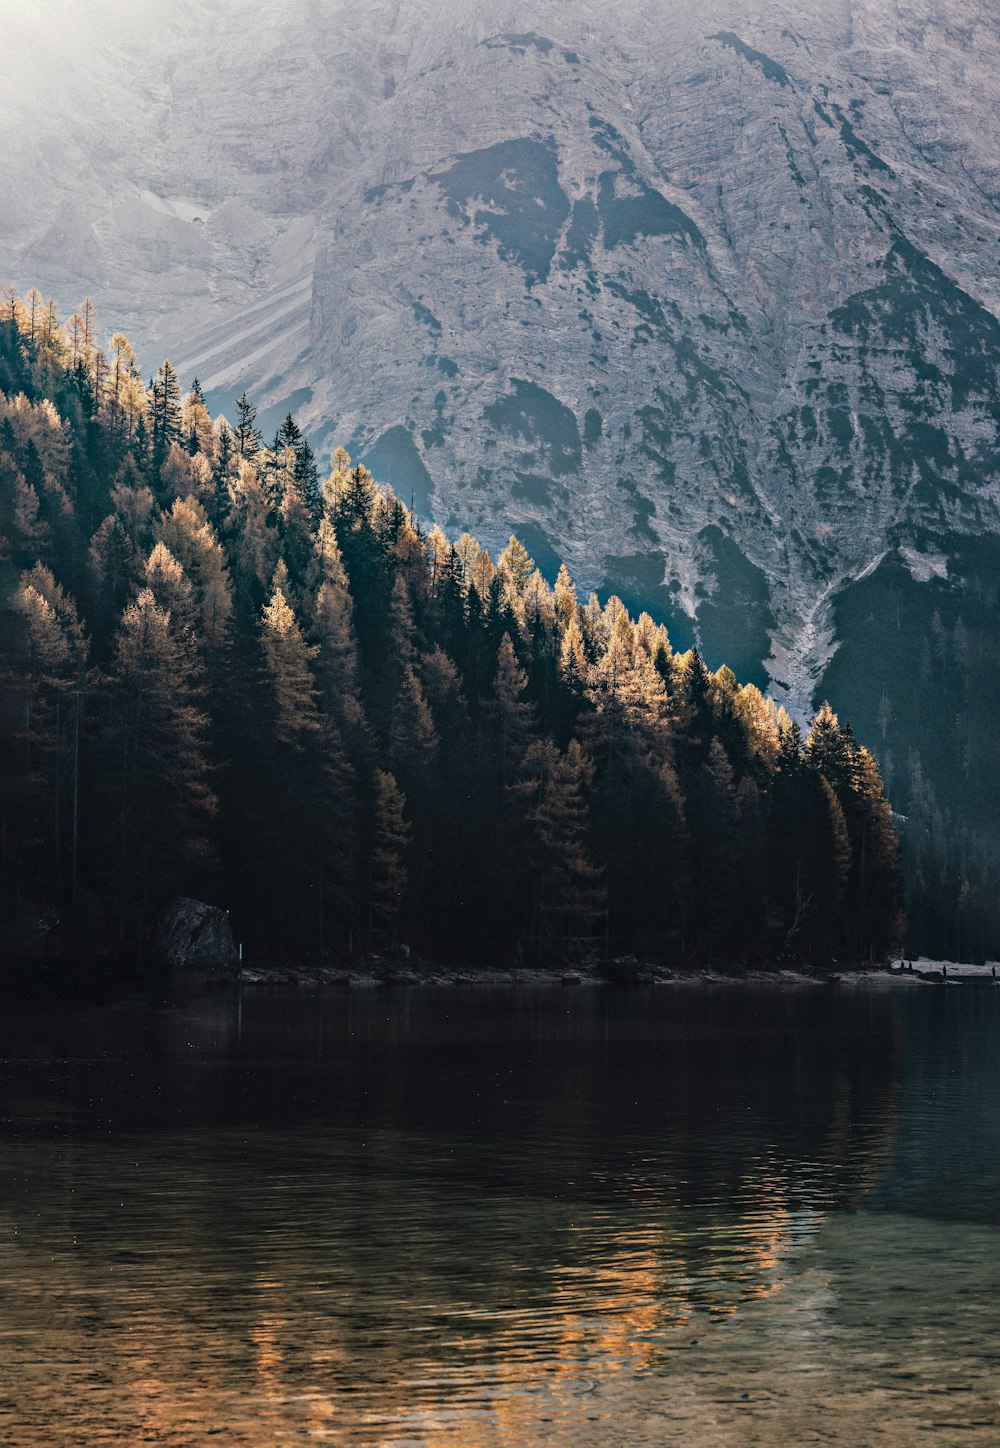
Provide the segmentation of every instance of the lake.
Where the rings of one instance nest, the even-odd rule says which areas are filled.
[[[8,1007],[0,1029],[0,1441],[6,1444],[478,1445],[989,1444],[1000,1442],[1000,990],[964,988],[730,986],[624,990],[436,988],[225,993],[177,1003],[139,999],[87,1009]]]

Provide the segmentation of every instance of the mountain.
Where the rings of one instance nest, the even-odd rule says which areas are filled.
[[[134,5],[114,0],[78,7],[52,1],[2,15],[16,77],[0,99],[2,194],[0,249],[17,285],[40,284],[70,302],[90,290],[108,324],[125,325],[151,368],[165,353],[221,407],[246,387],[271,423],[291,407],[317,445],[344,444],[427,517],[497,545],[511,521],[544,570],[565,556],[579,581],[652,610],[680,648],[694,641],[802,713],[826,692],[881,744],[888,782],[908,809],[917,765],[936,783],[938,802],[966,805],[988,829],[1000,804],[1000,757],[985,719],[1000,684],[995,645],[1000,524],[1000,157],[1000,16],[983,0],[739,0],[485,4],[485,0],[286,0]],[[952,700],[946,711],[922,705],[931,690]]]

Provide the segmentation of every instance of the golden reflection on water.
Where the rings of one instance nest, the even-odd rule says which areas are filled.
[[[522,1116],[496,1112],[486,1133],[451,1086],[406,1115],[415,1077],[391,1085],[382,1117],[364,1102],[360,1125],[345,1109],[304,1120],[300,1100],[341,1102],[354,1079],[344,1066],[334,1095],[324,1071],[294,1075],[295,1109],[273,1126],[232,1107],[213,1120],[205,1106],[226,1084],[192,1071],[155,1088],[186,1102],[181,1120],[150,1129],[82,1130],[35,1098],[35,1121],[58,1121],[58,1130],[19,1129],[1,1142],[0,1173],[0,1442],[21,1445],[156,1443],[176,1448],[216,1441],[252,1448],[317,1441],[357,1445],[659,1444],[674,1440],[697,1445],[842,1443],[960,1442],[982,1448],[1000,1441],[995,1341],[1000,1343],[1000,1245],[996,1230],[879,1211],[838,1212],[886,1189],[903,1121],[900,1078],[798,1071],[787,1097],[770,1056],[763,1092],[745,1062],[721,1085],[698,1073],[689,1093],[675,1075],[670,1109],[637,1118],[632,1094],[603,1115],[607,1084],[596,1062],[592,1093],[563,1065],[538,1102],[524,1087]],[[906,1129],[919,1145],[928,1118],[909,1112]],[[397,1057],[361,1077],[372,1094]],[[213,1026],[209,1056],[229,1049],[227,1032]],[[479,1081],[484,1094],[498,1091],[492,1067]],[[186,1049],[194,1033],[167,1020]]]
[[[91,1441],[128,1442],[132,1433],[163,1443],[199,1442],[184,1435],[224,1427],[232,1441],[250,1444],[296,1441],[295,1433],[342,1441],[433,1443],[456,1434],[465,1444],[529,1443],[536,1431],[601,1418],[601,1394],[622,1377],[639,1382],[655,1371],[672,1346],[781,1285],[791,1221],[763,1167],[743,1184],[756,1209],[733,1221],[711,1209],[695,1215],[661,1204],[647,1191],[616,1211],[509,1199],[481,1225],[512,1254],[520,1242],[529,1256],[544,1242],[555,1260],[544,1263],[540,1281],[519,1285],[526,1264],[512,1256],[484,1296],[392,1249],[391,1234],[379,1230],[381,1259],[352,1264],[349,1241],[335,1242],[346,1256],[332,1268],[323,1258],[335,1243],[309,1242],[285,1209],[283,1184],[259,1201],[269,1231],[235,1258],[202,1230],[217,1208],[213,1181],[194,1171],[179,1202],[169,1154],[144,1162],[145,1199],[141,1212],[124,1221],[128,1252],[101,1218],[108,1200],[77,1158],[74,1171],[92,1212],[76,1224],[85,1249],[49,1256],[55,1220],[41,1234],[22,1234],[0,1261],[6,1292],[5,1356],[17,1362],[20,1435],[5,1442],[62,1442],[45,1400],[53,1370],[64,1386],[86,1382],[89,1406],[107,1425],[88,1417]],[[412,1251],[431,1248],[441,1266],[440,1203],[410,1184],[402,1218]],[[43,1299],[34,1284],[47,1278],[57,1295]],[[247,1254],[259,1261],[254,1276],[241,1279]],[[320,1214],[306,1193],[305,1218],[315,1224]]]

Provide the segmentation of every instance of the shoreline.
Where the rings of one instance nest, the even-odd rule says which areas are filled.
[[[29,1001],[45,999],[95,1003],[137,990],[166,990],[181,996],[224,991],[354,991],[467,988],[473,991],[506,990],[609,990],[750,987],[768,990],[823,988],[863,989],[988,987],[998,983],[995,973],[1000,963],[969,964],[918,958],[910,971],[893,965],[749,967],[719,964],[672,968],[627,956],[608,963],[592,961],[579,965],[455,966],[424,959],[363,958],[349,963],[280,963],[249,965],[201,963],[167,969],[104,972],[79,962],[74,970],[61,961],[13,970],[3,982],[9,997]]]
[[[619,989],[641,986],[671,987],[752,985],[793,988],[851,986],[879,987],[886,986],[955,985],[974,982],[993,984],[992,963],[977,965],[925,960],[914,961],[912,973],[895,966],[809,968],[716,967],[671,968],[638,962],[617,973],[602,966],[554,967],[448,967],[423,961],[407,962],[372,960],[345,966],[320,965],[247,967],[231,981],[243,988],[344,989],[472,987],[476,988],[598,987]],[[186,972],[176,972],[174,978],[183,981]]]

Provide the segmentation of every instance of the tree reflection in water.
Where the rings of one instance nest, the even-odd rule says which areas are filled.
[[[11,1017],[5,1026],[5,1127],[0,1199],[4,1325],[0,1433],[15,1443],[223,1441],[256,1445],[322,1440],[350,1443],[657,1442],[677,1430],[694,1442],[806,1442],[825,1411],[851,1442],[867,1442],[866,1392],[903,1434],[931,1424],[954,1361],[963,1390],[948,1407],[969,1443],[996,1441],[984,1329],[1000,1328],[993,1230],[981,1213],[997,1171],[983,1140],[994,996],[943,1002],[936,994],[680,988],[646,992],[441,990],[211,998],[171,1009],[135,1004],[77,1014]],[[947,1192],[953,1221],[935,1220]],[[942,1154],[954,1179],[939,1180]]]

